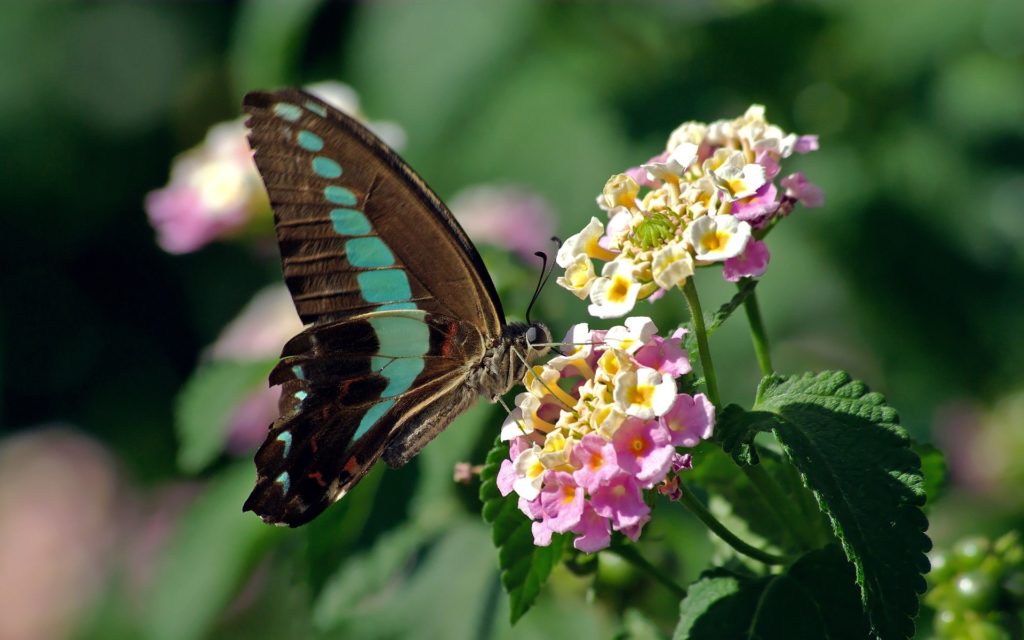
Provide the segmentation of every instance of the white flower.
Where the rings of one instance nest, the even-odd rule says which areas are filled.
[[[581,253],[576,255],[566,268],[565,275],[556,278],[556,283],[570,292],[581,300],[588,297],[596,275],[593,264],[589,256]]]
[[[604,341],[609,345],[630,354],[634,354],[657,333],[657,328],[649,317],[636,316],[625,319],[624,326],[616,326],[608,330]]]
[[[651,419],[662,415],[669,411],[675,400],[677,393],[675,382],[671,376],[664,375],[653,369],[644,367],[635,371],[629,370],[621,372],[614,380],[614,399],[616,404],[626,415],[646,419]]]
[[[549,360],[548,366],[559,371],[568,366],[573,366],[580,370],[587,378],[592,377],[585,374],[591,370],[585,361],[592,354],[594,347],[588,323],[580,323],[571,327],[563,340],[562,354]]]
[[[766,176],[764,166],[754,163],[747,163],[743,153],[739,151],[734,151],[728,155],[724,162],[718,165],[712,172],[718,183],[730,193],[733,199],[745,198],[752,195],[766,183]],[[717,152],[714,156],[720,156]]]
[[[361,108],[359,96],[355,90],[347,84],[335,81],[323,81],[305,86],[305,90],[331,105],[335,108],[365,123],[367,127],[394,149],[399,150],[405,145],[406,137],[404,129],[396,123],[389,121],[369,121]]]
[[[568,238],[560,248],[556,256],[556,263],[563,268],[568,268],[579,254],[607,261],[614,259],[615,254],[605,249],[599,245],[599,240],[604,234],[604,228],[602,224],[596,217],[592,217],[586,227],[578,233]]]
[[[613,404],[604,404],[592,413],[590,417],[591,427],[600,433],[605,438],[610,440],[614,434],[624,422],[627,416],[623,411]]]
[[[696,144],[684,142],[674,148],[665,160],[653,162],[641,165],[647,172],[648,176],[651,180],[662,181],[668,179],[677,179],[681,177],[697,157],[698,148]]]
[[[570,455],[574,441],[566,438],[560,431],[552,431],[546,438],[544,446],[538,454],[540,462],[547,468],[552,469],[569,464]]]
[[[627,259],[618,259],[613,261],[606,263],[602,271],[602,276],[594,281],[590,293],[591,304],[588,308],[588,314],[600,318],[622,317],[634,308],[641,286],[636,278],[637,268],[633,262]]]
[[[751,227],[747,222],[741,221],[730,215],[717,215],[698,218],[684,230],[684,239],[693,250],[697,261],[703,263],[720,262],[736,256],[743,252],[751,236]]]
[[[535,445],[531,448],[522,451],[514,462],[514,469],[517,477],[513,484],[513,490],[525,500],[532,501],[538,497],[542,486],[544,473],[546,469],[539,457],[540,448]]]
[[[677,286],[683,286],[688,278],[694,274],[694,263],[691,255],[684,243],[672,242],[657,250],[654,254],[652,264],[652,274],[654,282],[664,289],[668,289]]]
[[[604,187],[601,195],[596,199],[600,208],[609,211],[617,207],[633,207],[640,186],[630,177],[624,174],[615,174],[609,178]]]
[[[691,121],[682,124],[671,133],[667,141],[666,150],[672,151],[683,144],[701,145],[707,135],[708,127],[705,123]]]
[[[522,409],[517,407],[506,418],[501,427],[500,436],[500,441],[510,441],[533,432],[533,427],[525,422]]]

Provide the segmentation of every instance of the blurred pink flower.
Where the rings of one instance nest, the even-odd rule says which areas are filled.
[[[550,249],[554,227],[554,212],[548,203],[540,196],[526,189],[513,186],[481,185],[465,189],[454,196],[450,201],[451,211],[473,241],[495,245],[515,252],[528,261],[534,260],[533,252]]]
[[[673,406],[661,419],[671,437],[672,444],[676,446],[694,447],[702,440],[710,438],[713,434],[715,418],[715,407],[705,395],[700,393],[693,395],[683,393],[678,395]],[[673,460],[674,468],[677,473],[680,469],[674,467],[682,464],[683,457],[677,455]]]
[[[287,289],[284,285],[272,285],[261,290],[225,328],[212,346],[210,354],[216,360],[255,360],[272,359],[278,357],[284,344],[292,337],[302,331],[303,327]]]
[[[795,198],[803,205],[810,208],[822,207],[824,204],[824,195],[822,189],[807,179],[802,172],[798,172],[781,179],[780,184],[786,188],[786,195]]]
[[[101,590],[120,523],[119,484],[112,457],[98,444],[62,425],[17,434],[0,441],[0,615],[0,638],[7,640],[34,640],[69,637],[80,612]]]
[[[574,548],[587,553],[593,553],[607,547],[610,543],[611,528],[609,519],[599,516],[594,510],[588,502],[585,507],[581,520],[573,529],[577,536],[573,541]]]
[[[255,219],[264,217],[269,220],[270,208],[266,193],[252,159],[243,118],[214,125],[200,144],[181,154],[173,161],[169,184],[146,195],[145,205],[150,221],[157,233],[157,242],[167,252],[177,254],[193,252],[214,240],[239,234]],[[324,82],[308,86],[307,90],[344,112],[365,122],[356,93],[349,86],[336,82]],[[406,135],[398,125],[388,122],[368,122],[368,126],[394,147],[401,147]]]

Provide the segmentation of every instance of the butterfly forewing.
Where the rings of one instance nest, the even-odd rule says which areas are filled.
[[[415,308],[480,323],[489,335],[498,335],[504,322],[498,298],[477,252],[442,202],[406,164],[362,125],[314,97],[295,89],[269,93],[251,93],[244,99],[254,157],[268,191],[274,212],[285,278],[303,322],[336,319],[384,307]]]
[[[245,99],[251,147],[274,210],[284,276],[299,315],[310,326],[287,344],[269,382],[282,387],[281,414],[256,456],[258,484],[244,505],[267,521],[295,526],[308,521],[357,483],[383,453],[391,463],[403,463],[475,399],[476,394],[464,384],[470,370],[505,326],[498,297],[475,249],[440,200],[403,161],[360,124],[312,96],[297,90],[251,93]]]

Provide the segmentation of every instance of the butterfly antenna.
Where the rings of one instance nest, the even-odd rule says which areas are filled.
[[[539,297],[539,295],[549,279],[554,270],[555,262],[553,262],[549,270],[547,264],[548,256],[543,252],[538,251],[533,254],[542,260],[542,268],[538,279],[538,283],[526,312],[526,320],[529,325],[531,321],[530,315],[533,307]],[[561,240],[554,236],[550,239],[556,244],[556,254],[561,245]]]

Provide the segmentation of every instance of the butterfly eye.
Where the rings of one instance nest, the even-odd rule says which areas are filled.
[[[526,333],[526,339],[528,344],[532,344],[536,342],[538,337],[536,327],[530,326]]]

